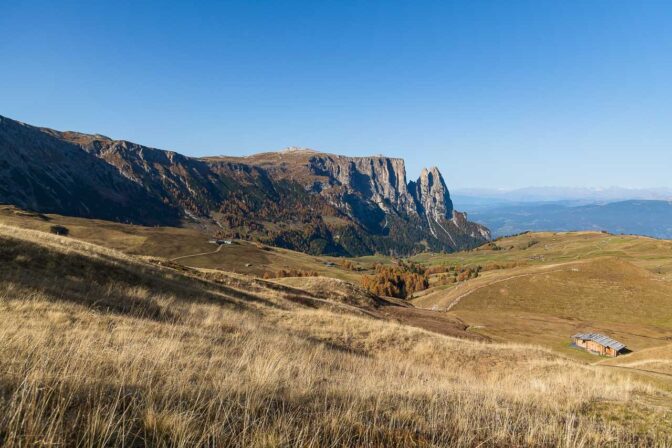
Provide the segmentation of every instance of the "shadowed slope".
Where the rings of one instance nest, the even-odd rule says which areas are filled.
[[[84,151],[77,145],[58,138],[37,128],[5,118],[0,116],[0,203],[10,203],[25,208],[47,212],[56,212],[69,215],[91,217],[152,225],[160,223],[174,225],[179,224],[178,213],[174,208],[163,203],[160,197],[150,195],[143,187],[124,176],[106,162]]]

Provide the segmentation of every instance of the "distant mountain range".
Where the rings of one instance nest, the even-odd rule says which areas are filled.
[[[39,128],[0,116],[0,201],[35,211],[118,221],[145,225],[194,226],[207,235],[250,239],[315,254],[362,255],[377,253],[407,255],[424,250],[451,251],[478,246],[490,237],[489,229],[467,220],[466,215],[455,210],[443,177],[437,168],[425,169],[418,180],[407,182],[404,160],[385,157],[347,157],[294,148],[246,157],[218,157],[194,158],[103,136]]]
[[[590,203],[599,202],[612,202],[630,200],[672,200],[672,187],[633,189],[619,187],[595,188],[549,187],[527,187],[518,189],[504,190],[469,188],[454,190],[453,197],[459,199],[461,203],[469,204],[473,203],[486,204],[496,204],[526,202],[543,202],[566,201]]]
[[[577,205],[577,200],[539,203],[521,203],[497,204],[482,202],[478,204],[472,203],[471,218],[489,227],[495,237],[514,234],[524,231],[555,231],[602,230],[617,234],[635,234],[667,239],[672,239],[672,202],[656,200],[633,200],[583,205]]]

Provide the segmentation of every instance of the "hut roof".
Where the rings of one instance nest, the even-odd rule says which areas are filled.
[[[579,333],[573,336],[574,340],[575,339],[591,340],[600,344],[604,346],[612,348],[617,351],[618,351],[626,347],[625,345],[607,336],[601,334],[595,333]]]

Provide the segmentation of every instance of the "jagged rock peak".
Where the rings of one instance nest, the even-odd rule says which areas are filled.
[[[441,219],[452,219],[453,211],[453,204],[450,196],[449,191],[441,174],[437,167],[433,167],[429,169],[425,168],[423,169],[415,187],[416,199],[420,207],[430,216],[436,220]]]

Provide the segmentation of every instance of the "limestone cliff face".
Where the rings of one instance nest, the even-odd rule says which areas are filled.
[[[324,154],[312,156],[309,162],[309,168],[313,174],[326,176],[330,186],[336,185],[343,186],[350,193],[357,194],[366,200],[372,202],[388,213],[405,213],[418,214],[412,196],[409,192],[406,177],[405,165],[402,159],[382,157],[349,157]]]
[[[453,249],[460,249],[490,239],[490,232],[484,227],[468,221],[466,214],[455,211],[447,186],[438,168],[423,169],[419,179],[415,182],[407,182],[405,164],[402,159],[382,157],[349,157],[324,154],[316,154],[310,158],[308,164],[313,175],[325,177],[319,189],[321,193],[328,196],[330,192],[329,187],[345,189],[345,195],[354,196],[363,203],[374,204],[383,212],[385,221],[381,231],[390,226],[389,221],[390,215],[403,219],[402,225],[415,225],[427,232],[444,246]],[[350,216],[363,222],[376,214],[371,209],[349,201],[342,201],[344,192],[338,190],[337,199],[334,203],[345,209]]]
[[[407,182],[404,160],[380,156],[349,157],[293,148],[285,151],[258,154],[246,157],[225,157],[195,158],[102,136],[38,128],[0,117],[0,201],[39,211],[150,225],[190,225],[207,234],[258,240],[270,244],[317,254],[362,255],[377,253],[407,255],[428,249],[453,251],[476,246],[490,238],[487,229],[468,221],[466,214],[454,211],[448,189],[438,168],[425,169],[417,181]]]

